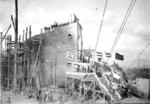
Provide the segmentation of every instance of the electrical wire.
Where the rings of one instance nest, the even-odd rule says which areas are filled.
[[[130,67],[135,63],[138,58],[142,55],[145,50],[150,44],[150,42],[148,42],[148,43],[144,48],[138,55],[135,59],[136,60],[132,60],[134,61],[128,66]]]
[[[132,0],[129,6],[125,16],[119,29],[118,33],[114,42],[110,51],[111,54],[114,50],[120,37],[123,30],[130,15],[136,1],[137,0]]]

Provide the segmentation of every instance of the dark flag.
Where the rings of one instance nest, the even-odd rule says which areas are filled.
[[[115,54],[115,59],[122,60],[124,60],[124,56],[118,53]]]
[[[77,18],[77,17],[74,13],[74,18],[73,22],[79,22],[79,18]]]

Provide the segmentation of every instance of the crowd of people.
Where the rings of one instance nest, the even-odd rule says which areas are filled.
[[[44,31],[51,31],[59,27],[65,26],[71,23],[68,22],[66,23],[60,23],[62,24],[55,23],[52,25],[48,27],[44,27]]]

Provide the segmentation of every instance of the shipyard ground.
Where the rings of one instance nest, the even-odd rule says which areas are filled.
[[[1,104],[81,104],[80,100],[76,98],[74,98],[70,96],[63,94],[63,100],[61,101],[60,102],[59,98],[54,100],[54,101],[50,103],[46,103],[39,101],[35,99],[31,99],[27,98],[27,96],[20,94],[15,94],[11,91],[4,91],[6,92],[2,92],[2,100]],[[122,104],[126,103],[128,104],[133,103],[138,104],[136,103],[140,104],[138,103],[150,104],[150,100],[144,99],[140,99],[136,97],[131,96],[133,97],[127,98],[122,100],[121,103],[124,103]],[[96,101],[88,100],[90,101],[86,101],[82,103],[83,104],[107,104],[106,102],[101,100],[102,101],[98,100]],[[10,96],[10,100],[8,99]]]

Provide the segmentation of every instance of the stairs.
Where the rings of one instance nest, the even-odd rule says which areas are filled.
[[[105,93],[105,94],[109,96],[112,101],[118,101],[119,103],[120,98],[120,94],[116,91],[113,89],[112,88],[110,82],[109,83],[108,78],[107,80],[105,75],[102,76],[104,77],[99,78],[95,72],[94,76],[96,81],[99,86]]]
[[[72,70],[73,72],[70,71],[66,72],[68,78],[77,79],[81,79],[83,82],[83,80],[86,81],[92,81],[97,84],[100,89],[100,91],[99,89],[100,93],[102,93],[108,97],[104,100],[108,99],[106,100],[111,101],[120,102],[121,96],[117,89],[118,87],[113,88],[113,86],[111,82],[108,78],[104,73],[102,70],[104,69],[100,66],[96,66],[98,67],[92,65],[92,62],[91,64],[79,63],[74,63],[72,62],[69,64],[74,65],[80,66],[78,70],[81,70],[77,72],[76,72]],[[84,67],[87,71],[88,70],[90,71],[82,72],[82,69],[84,69]],[[93,91],[95,92],[95,87]],[[105,98],[105,96],[102,97]],[[99,70],[96,69],[101,69]],[[117,82],[116,84],[118,85]]]

